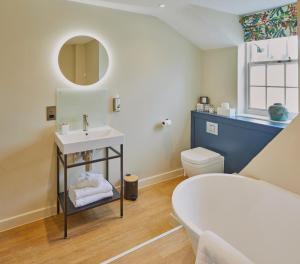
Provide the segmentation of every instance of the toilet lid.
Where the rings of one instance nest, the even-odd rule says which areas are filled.
[[[220,154],[210,150],[203,148],[199,147],[197,148],[196,148],[185,151],[184,150],[181,154],[182,161],[183,160],[187,162],[200,165],[210,163],[219,159],[221,156]]]

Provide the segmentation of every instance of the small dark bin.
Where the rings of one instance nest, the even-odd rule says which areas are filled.
[[[126,200],[128,200],[135,201],[138,197],[138,176],[134,175],[128,175],[124,177],[124,178],[125,195],[124,196]]]

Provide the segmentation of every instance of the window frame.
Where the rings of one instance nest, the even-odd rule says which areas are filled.
[[[289,88],[293,89],[297,88],[300,94],[299,86],[295,87],[287,86],[287,72],[286,70],[287,64],[299,64],[298,59],[276,60],[272,60],[252,62],[251,59],[252,56],[251,51],[251,46],[247,42],[245,48],[246,52],[245,60],[246,66],[246,78],[245,103],[245,107],[244,111],[246,114],[264,116],[268,116],[268,109],[265,109],[252,108],[250,105],[250,91],[251,87],[260,87],[265,89],[266,96],[265,100],[266,100],[265,104],[267,108],[268,92],[268,88],[283,88],[285,96],[284,95],[284,99],[286,104],[286,95]],[[273,65],[281,65],[284,64],[284,86],[272,86],[268,85],[268,66]],[[260,65],[265,65],[265,86],[259,85],[251,85],[250,81],[251,77],[251,67]],[[298,114],[297,112],[292,114]],[[298,103],[300,106],[300,101]]]

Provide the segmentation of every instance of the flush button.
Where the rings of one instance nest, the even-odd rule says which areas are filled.
[[[212,134],[218,136],[218,125],[217,123],[207,122],[206,123],[206,132],[210,134]]]
[[[57,120],[56,119],[56,106],[47,106],[46,109],[47,117],[47,121]]]

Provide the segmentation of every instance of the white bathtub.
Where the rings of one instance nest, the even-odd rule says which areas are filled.
[[[207,174],[190,178],[178,185],[173,194],[172,201],[174,211],[176,215],[185,227],[191,238],[194,250],[197,248],[198,239],[203,231],[208,230],[212,231],[225,240],[242,253],[257,264],[300,264],[300,196],[289,192],[263,181],[255,180],[244,177],[224,174]]]

